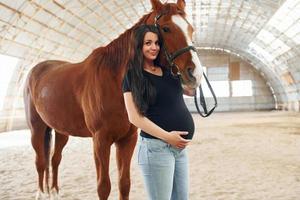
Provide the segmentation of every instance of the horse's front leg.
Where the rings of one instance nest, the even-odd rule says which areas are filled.
[[[107,200],[110,193],[111,188],[111,184],[109,176],[109,166],[110,148],[112,143],[113,143],[111,139],[107,137],[109,134],[102,132],[98,132],[93,135],[94,153],[97,175],[97,189],[98,195],[100,200]]]
[[[133,154],[137,139],[136,128],[131,127],[130,132],[131,132],[129,136],[123,139],[116,142],[116,155],[119,174],[119,199],[122,200],[127,200],[129,199],[130,185],[131,185],[130,178],[130,167],[131,159]]]

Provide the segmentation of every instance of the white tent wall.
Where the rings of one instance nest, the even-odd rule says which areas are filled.
[[[269,85],[267,85],[267,80],[251,65],[237,56],[225,52],[212,50],[202,50],[198,52],[203,65],[206,66],[207,76],[213,87],[214,85],[214,81],[221,82],[222,86],[214,89],[217,96],[218,104],[216,111],[245,111],[268,110],[276,109],[276,103],[271,89]],[[194,98],[187,98],[186,101],[190,111],[196,112],[196,108],[194,105]],[[237,83],[242,84],[243,81],[251,84],[248,87],[243,85],[240,86],[243,91],[235,91],[234,84]],[[209,94],[206,90],[205,96],[206,96],[207,104],[211,107],[214,105],[214,101],[212,97],[208,98]],[[231,77],[230,66],[230,65],[237,64],[235,73],[236,77]],[[227,95],[218,95],[218,91],[224,94],[224,90],[227,90]],[[250,90],[245,92],[245,90]]]

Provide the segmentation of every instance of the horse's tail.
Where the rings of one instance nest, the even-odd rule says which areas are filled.
[[[51,135],[52,128],[51,128],[47,126],[46,131],[45,129],[44,144],[44,151],[46,163],[45,178],[46,191],[49,193],[49,175],[50,161],[51,145],[52,145],[51,140],[52,142],[52,133]]]

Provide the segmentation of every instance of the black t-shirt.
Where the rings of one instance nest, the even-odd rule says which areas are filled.
[[[156,98],[154,103],[150,105],[145,115],[147,118],[163,129],[167,131],[187,131],[189,135],[182,136],[187,139],[192,139],[194,132],[194,124],[193,119],[190,113],[185,104],[183,97],[183,91],[179,77],[174,77],[168,70],[163,69],[163,75],[161,76],[155,75],[144,70],[143,73],[144,77],[149,79],[154,86],[156,90]],[[123,93],[131,91],[130,86],[130,79],[127,73],[123,81],[122,87]],[[141,130],[140,136],[150,138],[156,138],[155,137]]]

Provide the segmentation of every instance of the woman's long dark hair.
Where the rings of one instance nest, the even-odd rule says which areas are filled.
[[[142,48],[143,50],[144,39],[145,33],[150,32],[155,33],[158,37],[158,41],[161,51],[162,45],[162,40],[158,32],[157,28],[153,25],[142,25],[137,27],[134,31],[134,53],[133,57],[129,60],[128,65],[128,77],[130,81],[130,86],[134,102],[140,114],[144,115],[148,109],[149,105],[153,104],[155,100],[156,95],[156,91],[153,85],[149,79],[143,73],[144,58]],[[154,61],[154,66],[160,66],[160,62],[159,60],[160,54]]]

